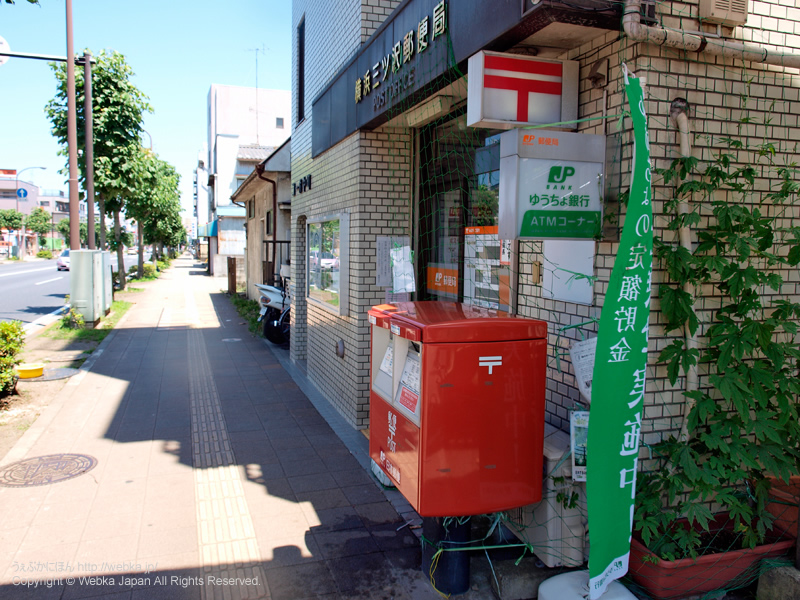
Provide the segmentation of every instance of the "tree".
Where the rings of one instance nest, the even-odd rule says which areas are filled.
[[[23,214],[13,209],[0,209],[0,229],[15,230],[21,229],[23,222]]]
[[[140,151],[140,135],[143,130],[142,123],[144,113],[152,111],[146,96],[131,83],[133,72],[121,53],[102,51],[96,57],[97,62],[92,71],[94,152],[94,183],[99,205],[101,240],[101,248],[105,248],[105,214],[113,216],[115,245],[117,249],[119,264],[123,264],[120,217],[128,198],[137,193],[137,188],[141,183],[141,170],[138,162]],[[62,147],[61,154],[67,155],[67,95],[66,64],[51,64],[58,83],[56,95],[46,106],[45,110],[52,124],[52,131]],[[76,123],[79,132],[85,131],[84,94],[83,71],[76,70]],[[80,179],[85,190],[85,137],[78,135]],[[124,289],[125,284],[124,269],[120,271],[120,285]]]
[[[38,207],[31,212],[25,220],[25,224],[26,228],[36,233],[39,237],[39,245],[43,246],[43,240],[42,236],[50,232],[52,223],[51,214],[41,207]]]
[[[131,196],[126,207],[126,215],[139,223],[139,277],[143,272],[143,247],[145,243],[154,245],[154,259],[159,253],[157,249],[163,246],[174,247],[180,244],[183,227],[180,215],[181,209],[179,187],[180,176],[172,165],[161,159],[150,151],[141,149],[139,164],[141,183],[137,194]]]
[[[56,231],[62,235],[67,242],[69,240],[70,226],[69,218],[67,217],[59,221],[56,225]],[[87,222],[82,221],[79,225],[79,230],[80,242],[83,247],[87,244],[88,236]]]
[[[39,0],[27,0],[29,4],[34,4],[38,5],[39,4]],[[13,0],[5,0],[6,5],[7,4],[12,4],[12,5],[16,2]]]

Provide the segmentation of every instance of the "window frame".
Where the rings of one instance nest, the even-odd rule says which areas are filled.
[[[306,223],[306,238],[305,261],[307,275],[306,279],[305,292],[307,302],[340,316],[349,316],[349,213],[338,213],[308,219]],[[312,254],[311,243],[313,227],[323,227],[326,223],[339,221],[339,258],[338,306],[324,300],[317,295],[312,295]],[[324,251],[320,249],[320,253]]]

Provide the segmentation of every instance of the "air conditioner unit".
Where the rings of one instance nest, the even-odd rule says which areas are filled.
[[[587,510],[585,484],[573,482],[571,476],[570,439],[568,434],[550,425],[545,423],[544,456],[544,467],[545,479],[542,486],[542,500],[538,503],[507,511],[510,523],[508,528],[523,542],[530,544],[534,553],[547,567],[573,567],[582,565],[585,561]]]
[[[702,21],[719,24],[730,27],[740,26],[746,23],[748,15],[748,0],[700,0],[699,9],[699,17]]]

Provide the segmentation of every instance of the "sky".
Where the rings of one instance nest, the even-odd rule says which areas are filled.
[[[148,97],[154,112],[145,115],[144,128],[151,136],[154,153],[174,166],[181,175],[182,204],[188,217],[192,201],[192,171],[196,167],[198,154],[207,139],[207,96],[211,84],[235,85],[260,88],[290,90],[291,80],[291,1],[278,0],[73,0],[73,37],[76,56],[88,48],[94,55],[105,49],[122,53],[134,72],[133,84]],[[59,156],[59,145],[50,132],[51,125],[44,112],[45,105],[56,93],[56,79],[47,61],[11,57],[0,68],[0,169],[47,168],[26,170],[20,177],[42,188],[67,191],[67,176],[58,172],[66,167],[66,156]],[[66,0],[40,0],[40,7],[21,0],[10,6],[0,0],[0,35],[13,51],[66,57]],[[143,135],[143,145],[150,146],[150,137]]]

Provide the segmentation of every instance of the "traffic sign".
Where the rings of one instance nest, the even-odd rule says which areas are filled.
[[[17,197],[21,199],[22,199],[26,198],[28,194],[27,190],[23,188],[19,188],[16,193]]]

